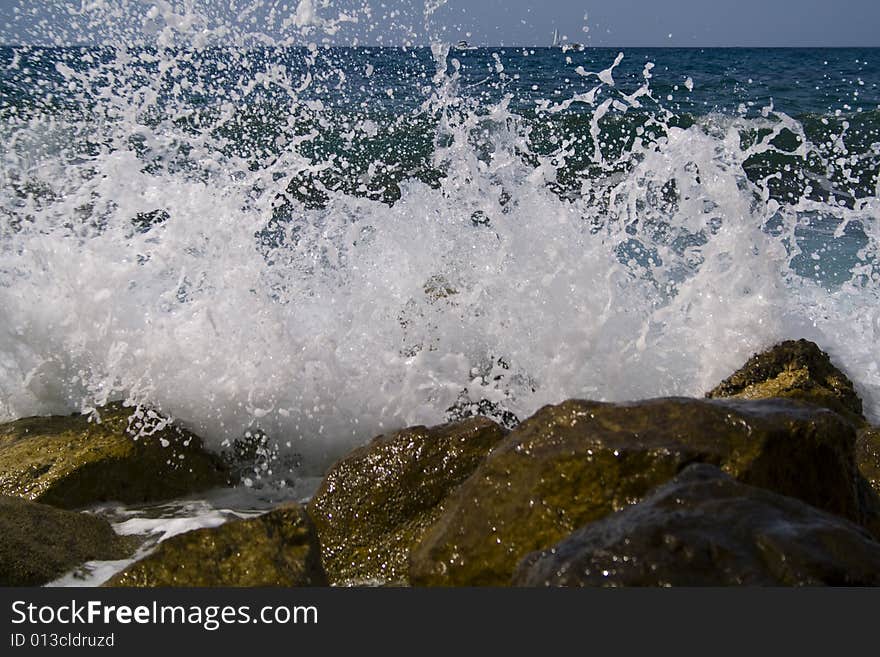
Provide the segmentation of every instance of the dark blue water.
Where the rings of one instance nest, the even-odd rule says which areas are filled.
[[[644,64],[653,62],[651,86],[652,96],[671,111],[701,115],[713,112],[757,115],[769,103],[792,116],[854,114],[877,111],[880,106],[880,50],[859,48],[760,48],[688,49],[627,48],[614,77],[620,89],[631,93],[643,83]],[[550,48],[479,48],[471,50],[453,50],[450,55],[461,63],[461,90],[466,97],[495,102],[506,93],[513,94],[516,110],[527,110],[543,99],[562,100],[592,88],[597,80],[576,74],[577,66],[597,72],[609,67],[620,50],[594,47],[578,53]],[[319,98],[333,105],[353,109],[368,101],[371,108],[398,112],[417,108],[436,69],[430,48],[331,48],[319,50],[312,74],[320,82],[312,86],[304,97]],[[117,55],[114,49],[54,49],[1,47],[0,56],[0,101],[4,106],[45,99],[33,93],[37,90],[53,94],[52,103],[79,102],[54,67],[59,60],[81,71]],[[279,61],[294,71],[305,66],[306,49],[253,49],[245,60],[217,48],[181,54],[180,63],[191,81],[206,83],[205,93],[189,95],[193,104],[208,104],[219,99],[213,92],[232,89],[240,73],[257,74]],[[141,69],[145,75],[156,74],[158,63],[137,62],[138,54],[155,54],[156,50],[142,49],[133,52],[132,70]],[[507,78],[501,83],[495,71],[497,54]],[[345,74],[344,93],[340,92],[340,71]],[[692,91],[684,86],[689,77],[693,83]],[[370,76],[366,75],[367,65],[374,67]],[[260,97],[273,98],[271,91]]]
[[[368,185],[368,194],[392,202],[399,194],[398,183],[409,177],[436,181],[443,174],[430,164],[435,144],[436,116],[419,109],[436,93],[436,63],[429,48],[330,48],[311,52],[307,49],[256,48],[245,53],[221,48],[159,52],[149,49],[0,49],[0,117],[7,123],[20,122],[35,114],[67,112],[117,119],[119,112],[135,109],[144,125],[172,121],[223,141],[221,150],[250,159],[254,167],[289,147],[290,115],[295,115],[297,134],[308,133],[319,119],[319,137],[299,147],[315,163],[339,155],[360,172],[379,160],[384,166]],[[783,151],[756,157],[745,168],[753,180],[782,173],[768,183],[773,197],[784,202],[803,196],[807,186],[804,176],[818,176],[827,182],[806,193],[850,203],[873,192],[879,157],[872,146],[880,140],[880,51],[874,49],[628,49],[613,75],[616,86],[601,85],[595,74],[611,66],[619,51],[611,49],[564,52],[559,48],[452,49],[447,65],[456,72],[455,101],[477,115],[509,97],[509,108],[529,123],[533,154],[550,154],[564,141],[584,143],[583,154],[568,159],[557,181],[560,193],[574,193],[584,176],[596,175],[594,137],[589,130],[595,105],[632,94],[648,82],[650,90],[638,97],[639,107],[605,118],[601,150],[606,159],[620,159],[647,125],[651,135],[663,134],[668,126],[688,127],[701,117],[761,118],[770,108],[794,118],[815,148],[808,158],[787,159],[784,152],[798,148],[801,138],[785,130],[773,142]],[[292,79],[307,75],[310,83],[295,94],[288,85],[253,84],[273,68],[281,65]],[[367,118],[377,122],[377,132],[369,142],[345,143],[346,126]],[[836,147],[857,160],[845,177],[827,163],[837,158]],[[547,109],[599,87],[594,104],[571,102],[559,113]],[[766,135],[760,128],[742,131],[745,145]],[[332,188],[348,186],[332,170],[323,174]],[[217,120],[223,104],[235,104],[235,116]],[[72,82],[58,70],[67,67],[89,83]],[[137,104],[138,95],[150,90],[150,101]],[[95,143],[81,144],[94,153]]]

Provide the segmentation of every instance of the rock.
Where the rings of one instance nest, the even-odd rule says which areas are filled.
[[[177,535],[162,542],[154,552],[111,578],[104,586],[123,587],[211,587],[217,586],[240,587],[276,586],[282,587],[326,585],[327,581],[320,560],[320,547],[312,523],[301,505],[291,504],[252,519],[228,522],[218,527],[200,529]]]
[[[519,423],[519,418],[502,404],[485,398],[473,400],[469,397],[468,389],[463,389],[455,403],[446,409],[445,415],[447,422],[459,422],[472,417],[485,417],[497,423],[505,429],[509,430],[515,428]]]
[[[333,466],[310,503],[309,510],[317,527],[322,547],[324,565],[332,583],[361,583],[370,581],[399,582],[405,580],[408,549],[436,519],[448,494],[470,474],[506,433],[497,424],[484,418],[472,418],[459,423],[430,428],[415,427],[378,437]]]
[[[225,467],[219,459],[203,451],[198,437],[174,425],[169,425],[148,436],[135,440],[128,429],[132,411],[118,403],[99,409],[100,423],[81,415],[27,418],[0,425],[0,494],[14,495],[64,508],[74,508],[111,500],[127,503],[139,503],[177,497],[227,483]],[[145,418],[134,418],[131,422],[146,422],[161,425],[162,420],[153,414]]]
[[[424,292],[429,302],[433,302],[454,296],[458,294],[458,290],[450,284],[446,277],[441,274],[436,274],[429,277],[423,286]]]
[[[673,478],[687,463],[702,462],[718,465],[739,480],[797,498],[880,531],[875,511],[864,507],[854,457],[855,430],[849,422],[829,410],[791,400],[713,401],[674,398],[619,404],[574,400],[543,408],[506,437],[452,495],[435,524],[410,551],[409,577],[413,585],[505,585],[517,564],[526,553],[547,548],[580,527],[641,500],[651,490]]]
[[[582,528],[548,550],[527,556],[517,570],[512,583],[523,586],[724,586],[728,585],[771,586],[880,586],[880,545],[863,529],[843,519],[818,510],[798,500],[737,482],[709,464],[690,465],[676,479],[658,489],[642,502]]]
[[[858,466],[861,473],[876,493],[880,495],[880,427],[868,427],[859,432],[856,445],[856,457]]]
[[[109,560],[125,558],[135,551],[136,540],[116,535],[108,522],[94,515],[63,510],[15,497],[0,495],[0,586],[38,586],[54,580],[75,567],[91,560]]]
[[[143,234],[148,232],[153,228],[166,222],[170,219],[170,215],[167,210],[161,209],[158,209],[147,212],[139,213],[130,221],[136,232]]]
[[[752,356],[744,366],[707,394],[708,398],[722,398],[733,397],[745,399],[788,398],[802,400],[826,407],[857,421],[864,421],[861,399],[856,394],[852,383],[846,375],[833,365],[828,355],[812,342],[803,339],[795,341],[785,341],[764,352]]]

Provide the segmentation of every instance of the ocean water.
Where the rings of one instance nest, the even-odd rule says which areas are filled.
[[[265,436],[267,453],[286,466],[261,465],[250,480],[317,474],[347,450],[384,431],[484,412],[511,425],[547,404],[574,397],[608,400],[703,394],[757,351],[792,336],[816,340],[853,379],[871,420],[880,421],[880,51],[868,49],[562,49],[531,47],[457,49],[439,40],[430,47],[328,47],[316,36],[339,27],[296,6],[283,38],[244,38],[240,25],[196,13],[176,13],[168,2],[143,9],[153,32],[112,31],[115,15],[105,2],[92,4],[106,34],[101,46],[80,46],[43,26],[52,46],[3,46],[0,60],[0,421],[36,414],[86,412],[115,398],[153,407],[195,430],[217,451],[248,434]]]

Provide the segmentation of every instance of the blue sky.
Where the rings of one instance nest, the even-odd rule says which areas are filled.
[[[880,0],[633,0],[593,1],[567,0],[332,0],[306,0],[314,5],[318,17],[334,17],[342,10],[361,17],[357,26],[345,22],[334,36],[319,35],[330,43],[347,44],[356,37],[361,44],[399,45],[403,42],[426,43],[431,35],[453,41],[464,39],[479,45],[549,45],[554,28],[571,40],[594,46],[880,46]],[[143,35],[144,18],[153,4],[146,0],[0,0],[0,43],[61,41],[96,42],[111,37],[135,38]],[[294,16],[302,0],[192,0],[218,23],[238,21],[234,16],[243,6],[258,6],[251,16],[258,27],[269,8],[275,6],[277,16]],[[80,16],[93,16],[95,21],[69,16],[68,7],[78,11],[84,6],[93,8]],[[282,33],[278,28],[266,30],[274,37]],[[371,19],[365,19],[364,5],[370,8]],[[128,5],[127,11],[116,11],[120,5]],[[314,30],[308,38],[319,41]],[[108,14],[118,14],[116,19],[108,19]]]
[[[449,12],[466,10],[481,40],[510,40],[515,43],[525,43],[531,37],[538,43],[555,27],[572,39],[599,46],[880,46],[880,0],[616,0],[597,2],[562,0],[484,0],[480,2],[455,2],[449,0]],[[585,34],[582,30],[584,24],[590,29]]]

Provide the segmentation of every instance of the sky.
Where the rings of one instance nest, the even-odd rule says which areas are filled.
[[[503,39],[525,43],[530,37],[539,43],[556,28],[573,40],[596,46],[664,46],[677,47],[702,46],[880,46],[880,0],[615,0],[599,2],[587,2],[568,0],[484,0],[480,2],[449,2],[466,8],[475,25],[480,25],[480,38]],[[517,17],[525,18],[527,25],[521,24]],[[585,24],[589,32],[582,32]]]
[[[0,0],[0,44],[35,43],[65,45],[125,39],[149,39],[162,26],[164,16],[186,16],[184,1],[192,5],[205,22],[184,25],[184,29],[207,27],[216,38],[218,26],[226,25],[266,33],[270,38],[291,37],[293,41],[346,45],[423,45],[438,38],[448,41],[466,40],[475,45],[550,45],[554,29],[571,42],[610,47],[843,46],[880,47],[880,0],[576,0]],[[272,9],[275,22],[267,20]]]

